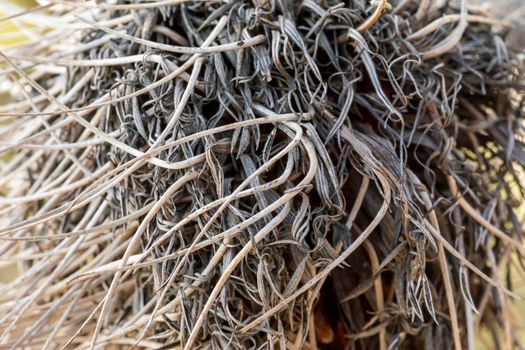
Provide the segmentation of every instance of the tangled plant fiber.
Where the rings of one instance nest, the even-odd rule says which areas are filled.
[[[182,0],[89,2],[51,0],[32,10],[1,19],[46,21],[47,28],[25,43],[1,51],[3,88],[11,93],[12,102],[1,109],[1,144],[0,252],[3,265],[17,263],[19,276],[0,287],[0,348],[85,349],[122,347],[200,349],[473,349],[479,329],[489,329],[496,349],[520,347],[513,309],[512,275],[523,274],[520,207],[524,190],[523,74],[519,56],[504,44],[509,25],[466,3],[434,1],[295,0],[191,1]]]

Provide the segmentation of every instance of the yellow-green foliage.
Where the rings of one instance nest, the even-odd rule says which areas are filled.
[[[25,29],[31,28],[31,25],[27,24],[20,20],[8,21],[0,23],[0,46],[8,46],[17,44],[27,39],[27,35],[23,33]],[[33,0],[2,0],[0,7],[0,17],[4,17],[11,14],[22,11],[27,8],[30,8],[39,5]]]

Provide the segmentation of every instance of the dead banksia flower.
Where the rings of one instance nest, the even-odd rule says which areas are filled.
[[[89,2],[52,0],[28,11],[3,18],[41,23],[26,42],[0,50],[4,91],[12,101],[1,107],[0,218],[0,253],[4,266],[16,263],[18,276],[0,287],[0,348],[57,349],[141,348],[220,349],[473,349],[479,332],[489,330],[500,348],[520,348],[511,279],[524,272],[521,266],[525,153],[523,126],[523,75],[518,53],[504,43],[510,24],[489,16],[486,8],[438,1],[225,0],[193,1],[178,0]]]

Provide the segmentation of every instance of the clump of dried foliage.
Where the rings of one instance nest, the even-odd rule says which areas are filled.
[[[0,348],[86,349],[111,347],[245,349],[472,349],[480,329],[489,329],[496,347],[510,348],[519,346],[511,280],[521,272],[522,228],[518,211],[524,191],[523,75],[519,55],[504,44],[509,23],[491,18],[484,7],[444,1],[284,0],[249,0],[68,2],[51,0],[34,9],[1,20],[37,22],[46,29],[30,28],[30,41],[1,50],[3,89],[11,94],[12,102],[1,107],[1,140],[0,257],[2,266],[17,263],[19,276],[0,287]]]

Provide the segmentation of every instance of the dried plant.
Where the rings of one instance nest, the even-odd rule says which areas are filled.
[[[19,276],[0,288],[0,348],[85,349],[120,347],[209,349],[474,349],[475,336],[482,328],[490,330],[497,348],[520,348],[511,277],[522,273],[523,223],[518,211],[524,196],[523,70],[518,54],[505,46],[508,23],[489,17],[482,8],[439,1],[289,0],[182,0],[89,2],[49,0],[32,10],[6,17],[0,21],[25,19],[46,28],[33,28],[30,41],[1,50],[3,88],[11,94],[12,103],[1,107],[0,183],[4,196],[0,198],[0,248],[2,264],[18,263]]]

